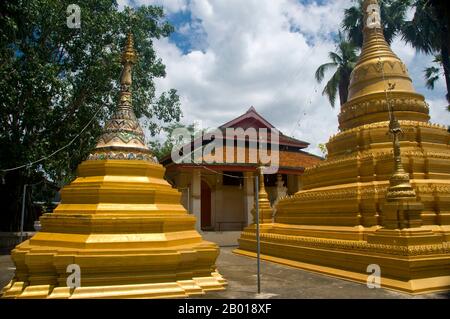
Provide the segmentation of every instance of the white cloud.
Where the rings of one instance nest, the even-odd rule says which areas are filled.
[[[330,1],[325,5],[319,5],[315,2],[307,4],[303,4],[295,0],[290,0],[286,6],[285,12],[293,26],[297,28],[302,32],[317,36],[325,36],[332,32],[337,33],[342,20],[343,13],[345,8],[349,7],[351,1],[334,0]]]
[[[430,99],[427,99],[427,103],[428,103],[430,108],[430,112],[431,122],[438,124],[444,125],[445,126],[449,126],[450,124],[450,115],[447,109],[448,103],[445,98],[434,98]]]
[[[314,4],[304,5],[292,0],[280,1],[265,0],[231,1],[216,0],[204,1],[191,1],[188,6],[194,18],[199,19],[207,36],[208,47],[204,52],[196,51],[184,54],[172,43],[165,39],[155,42],[156,49],[166,65],[168,77],[158,80],[159,89],[164,90],[173,87],[179,91],[186,124],[200,119],[204,126],[215,127],[243,113],[252,105],[273,124],[285,133],[312,143],[310,150],[319,154],[317,144],[326,142],[330,134],[337,132],[337,110],[332,110],[327,100],[321,96],[322,85],[315,83],[314,74],[317,67],[328,60],[327,53],[335,48],[329,34],[338,30],[346,1],[334,1],[325,7]]]
[[[155,42],[156,51],[166,65],[167,78],[157,80],[158,89],[162,91],[176,87],[181,98],[184,122],[188,124],[200,119],[204,126],[215,127],[243,113],[252,105],[270,122],[286,134],[312,143],[308,151],[320,154],[317,144],[327,142],[329,137],[338,131],[337,115],[340,107],[333,109],[321,94],[324,84],[316,84],[314,73],[318,66],[328,61],[328,52],[333,51],[335,46],[331,38],[339,29],[344,9],[352,4],[351,0],[331,0],[323,6],[311,1],[304,5],[298,0],[190,0],[168,0],[136,1],[136,3],[161,4],[171,13],[188,9],[197,23],[185,24],[180,31],[185,34],[198,34],[200,28],[206,36],[200,50],[196,49],[186,54],[165,38]],[[423,69],[433,59],[420,54],[397,38],[392,45],[393,49],[407,65],[418,91],[426,96],[431,106],[432,121],[444,124],[450,123],[450,113],[444,110],[444,81],[439,82],[434,92],[424,88]]]
[[[391,48],[392,50],[406,65],[410,65],[414,58],[416,54],[416,50],[409,44],[407,44],[403,41],[402,41],[400,36],[396,36],[393,40],[391,44]]]
[[[129,2],[130,1],[124,0],[117,0],[117,2],[119,10],[123,10],[124,7],[128,5],[130,5]]]

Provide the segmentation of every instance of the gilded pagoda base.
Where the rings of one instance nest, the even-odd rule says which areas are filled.
[[[135,160],[88,160],[78,166],[78,178],[61,190],[62,201],[54,211],[41,216],[42,230],[30,239],[17,246],[11,253],[16,268],[15,277],[2,291],[2,298],[182,298],[194,295],[200,295],[211,290],[223,290],[228,283],[217,273],[215,262],[219,254],[219,247],[215,244],[204,240],[195,229],[195,217],[186,211],[179,202],[180,194],[163,179],[164,168],[157,163]],[[80,270],[80,285],[70,286],[67,281],[71,273],[68,269],[68,265],[77,265]]]
[[[367,284],[368,276],[367,267],[372,264],[378,265],[381,270],[381,287],[410,294],[418,294],[450,290],[450,242],[446,241],[440,227],[423,227],[406,231],[386,230],[378,226],[366,228],[361,226],[349,227],[321,227],[279,224],[261,224],[260,240],[261,244],[261,258],[265,260],[331,276]],[[253,226],[247,228],[242,234],[239,240],[239,248],[233,252],[245,256],[256,257],[256,234]]]
[[[44,298],[49,299],[111,299],[115,298],[126,299],[138,299],[143,298],[148,299],[171,298],[185,298],[195,296],[203,295],[208,291],[225,290],[226,282],[219,273],[215,272],[206,277],[197,277],[187,280],[179,280],[171,282],[154,283],[150,284],[105,285],[81,287],[73,289],[66,287],[57,287],[48,284],[28,286],[23,282],[11,281],[4,289],[4,294],[1,298],[40,299]]]
[[[112,250],[102,250],[88,249],[77,251],[61,249],[57,251],[31,248],[27,240],[13,251],[13,257],[16,267],[16,277],[3,290],[2,298],[112,298],[182,298],[204,294],[208,291],[219,290],[224,290],[227,283],[217,271],[211,271],[211,264],[218,254],[217,248],[213,243],[204,242],[198,245],[188,245],[163,249],[143,250],[130,249]],[[66,270],[68,264],[76,264],[80,266],[81,272],[81,287],[73,288],[68,287],[66,281],[68,274]]]

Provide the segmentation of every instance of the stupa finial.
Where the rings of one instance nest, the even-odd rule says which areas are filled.
[[[117,108],[111,119],[106,124],[102,134],[93,153],[89,155],[89,159],[97,160],[114,159],[133,159],[155,161],[155,160],[145,142],[144,134],[139,122],[134,113],[132,105],[132,95],[131,91],[132,83],[132,67],[137,61],[137,54],[134,48],[134,42],[132,34],[128,33],[124,50],[121,57],[122,71],[120,77],[120,94]]]
[[[259,196],[261,199],[261,195],[268,197],[267,196],[267,194],[265,190],[264,168],[265,167],[262,166],[258,167],[258,172],[260,176],[259,177],[260,182],[259,185]]]
[[[256,173],[259,174],[259,184],[258,195],[260,199],[268,199],[268,195],[265,189],[264,168],[265,170],[265,168],[260,159],[258,157],[258,161],[256,169]]]
[[[258,159],[258,165],[256,168],[256,174],[259,174],[258,193],[258,199],[259,215],[260,223],[269,223],[273,221],[273,210],[270,203],[268,194],[265,189],[264,174],[264,167]],[[256,223],[256,212],[255,207],[252,210],[252,214],[254,219],[254,223]]]
[[[369,30],[369,31],[376,30],[382,32],[382,30],[380,8],[379,4],[377,0],[364,0],[363,3],[363,7],[364,13],[363,11],[364,19],[364,30],[365,32]]]
[[[123,68],[120,80],[121,87],[121,91],[128,92],[131,87],[132,81],[132,66],[136,63],[137,59],[136,52],[134,48],[134,42],[132,34],[128,32],[127,38],[126,45],[124,50],[122,54],[121,62],[123,66]]]

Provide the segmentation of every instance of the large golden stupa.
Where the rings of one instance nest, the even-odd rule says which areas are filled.
[[[366,282],[374,266],[379,266],[382,287],[412,293],[420,293],[450,289],[450,135],[443,126],[429,123],[429,110],[423,96],[415,92],[405,64],[393,53],[384,38],[381,24],[377,0],[365,0],[363,4],[364,12],[364,43],[359,60],[351,75],[348,102],[341,106],[339,117],[340,132],[327,143],[328,155],[326,160],[307,170],[303,176],[303,189],[293,196],[282,199],[277,206],[274,222],[263,224],[261,228],[261,252],[264,259],[355,281]],[[236,253],[254,257],[256,252],[255,226],[250,226],[242,233]]]
[[[227,283],[216,270],[215,261],[219,253],[217,245],[203,240],[195,228],[195,217],[189,215],[180,203],[180,194],[163,179],[164,169],[153,157],[144,140],[144,134],[133,112],[131,101],[131,70],[136,58],[132,37],[128,34],[127,45],[122,57],[121,92],[117,110],[106,126],[97,146],[88,159],[79,165],[77,179],[61,191],[62,201],[54,211],[41,217],[42,230],[30,239],[18,245],[11,253],[16,267],[15,277],[2,291],[4,298],[151,298],[184,297],[201,294],[209,290],[223,290]],[[79,284],[68,279],[78,268]]]

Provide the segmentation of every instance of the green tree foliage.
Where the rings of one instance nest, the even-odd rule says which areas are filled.
[[[187,143],[191,142],[191,138],[199,131],[196,128],[195,124],[185,125],[181,123],[173,123],[161,129],[166,136],[163,142],[156,140],[148,142],[153,154],[160,160],[166,156],[170,154],[174,146],[181,146]],[[190,132],[191,136],[189,140],[176,139],[173,134],[176,129],[183,129],[183,128]]]
[[[128,31],[133,33],[139,58],[133,70],[133,103],[136,115],[147,119],[145,126],[153,134],[157,133],[162,123],[178,121],[181,115],[178,96],[174,89],[159,96],[155,94],[154,78],[165,77],[165,67],[154,51],[151,41],[169,35],[174,29],[165,21],[162,7],[147,6],[119,11],[115,0],[89,0],[76,2],[81,8],[81,28],[75,29],[67,27],[67,7],[74,1],[50,0],[3,0],[0,21],[0,170],[32,162],[50,154],[72,141],[87,123],[94,119],[84,132],[67,148],[48,159],[25,169],[6,172],[0,181],[2,211],[0,215],[0,231],[17,231],[23,185],[37,183],[46,178],[60,186],[70,180],[76,167],[94,146],[101,131],[101,126],[115,108],[118,95],[118,82],[121,70],[120,56]]]
[[[327,96],[332,107],[334,107],[337,93],[339,91],[340,105],[344,104],[347,100],[348,96],[348,89],[350,82],[350,76],[353,69],[354,68],[358,58],[357,50],[353,43],[345,39],[340,32],[336,48],[336,52],[329,52],[329,57],[331,61],[322,65],[316,70],[315,77],[319,84],[321,83],[325,76],[325,71],[332,69],[336,69],[335,73],[331,76],[323,90],[322,95]]]
[[[424,69],[424,75],[426,82],[426,87],[431,90],[433,90],[435,86],[436,80],[437,82],[442,74],[441,68],[442,62],[440,55],[436,55],[434,60],[433,61],[434,65],[433,65]]]
[[[326,158],[328,155],[328,150],[326,146],[326,144],[321,143],[319,144],[318,145],[318,146],[320,150],[324,156]]]
[[[413,5],[416,9],[412,20],[405,22],[402,28],[402,33],[403,39],[419,51],[437,56],[439,56],[439,63],[442,70],[447,88],[447,93],[446,98],[450,104],[450,16],[450,12],[447,0],[414,0]],[[432,69],[426,68],[425,73],[428,88],[434,88],[434,81],[433,85],[428,81],[433,75],[439,73]]]

